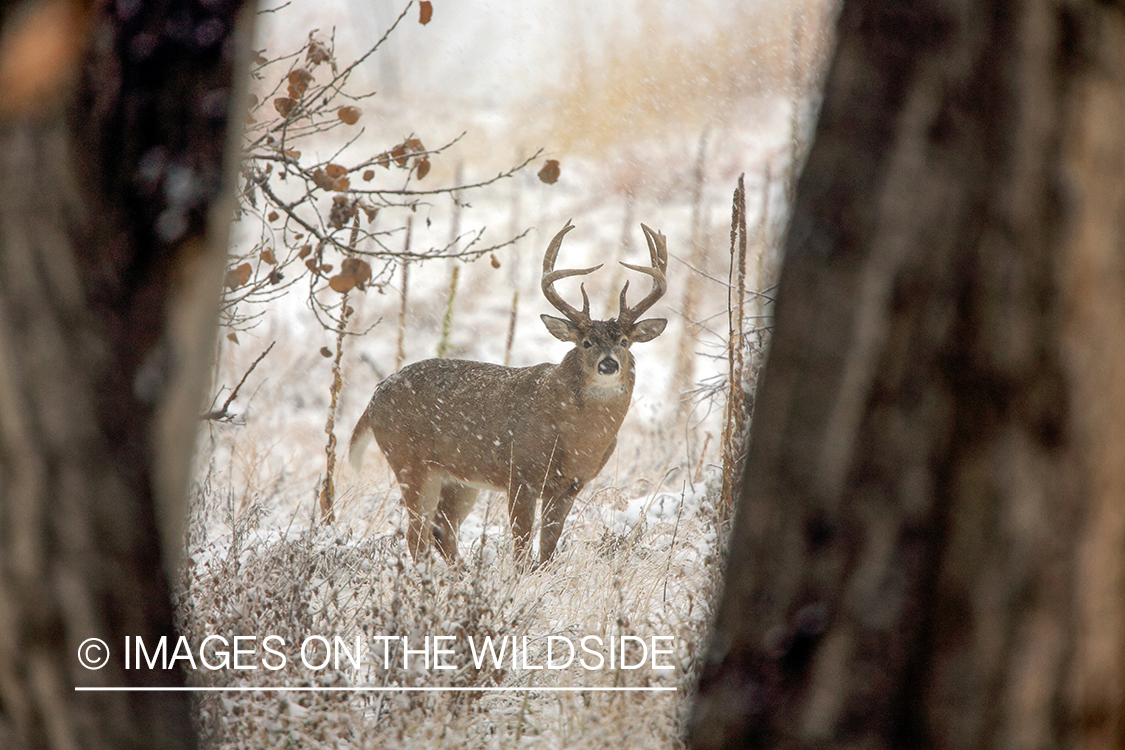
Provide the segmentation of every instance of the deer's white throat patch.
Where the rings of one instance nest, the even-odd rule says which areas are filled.
[[[595,375],[585,389],[585,394],[588,399],[595,400],[611,400],[619,398],[625,391],[625,382],[620,372],[610,376]]]

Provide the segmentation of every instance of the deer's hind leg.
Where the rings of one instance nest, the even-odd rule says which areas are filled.
[[[438,550],[450,564],[457,562],[458,558],[457,544],[459,527],[474,505],[480,489],[448,479],[441,486],[440,495],[433,527],[433,532]]]
[[[432,528],[441,489],[441,478],[438,474],[423,467],[416,469],[408,467],[398,467],[395,472],[399,482],[408,519],[406,535],[408,549],[415,562],[419,562],[429,557],[434,538]]]

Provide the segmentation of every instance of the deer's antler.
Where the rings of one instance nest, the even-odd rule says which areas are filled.
[[[554,265],[565,234],[574,228],[569,219],[567,224],[554,236],[545,254],[543,262],[543,274],[541,278],[541,288],[547,301],[574,323],[582,327],[587,326],[591,323],[588,297],[584,289],[584,285],[580,286],[583,299],[583,310],[579,311],[562,299],[552,286],[557,280],[568,277],[588,274],[600,268],[603,264],[588,268],[554,270]]]
[[[625,325],[632,325],[646,311],[665,294],[667,286],[666,277],[667,261],[666,238],[662,233],[653,230],[642,223],[641,226],[646,238],[650,254],[651,267],[639,266],[621,262],[622,266],[647,275],[653,279],[653,287],[647,296],[634,306],[628,307],[626,297],[629,284],[627,280],[621,292],[619,302],[620,312],[617,320]]]

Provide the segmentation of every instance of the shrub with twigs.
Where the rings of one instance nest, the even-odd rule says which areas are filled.
[[[320,323],[330,331],[339,325],[341,293],[386,284],[399,262],[449,258],[471,260],[518,240],[521,235],[493,245],[485,241],[483,228],[455,235],[446,245],[404,254],[399,243],[387,244],[391,235],[403,232],[405,226],[378,226],[377,217],[387,207],[412,210],[443,195],[460,203],[460,195],[511,176],[538,158],[540,152],[494,177],[465,185],[425,185],[433,160],[453,146],[461,136],[437,148],[428,148],[416,133],[355,157],[364,141],[364,104],[374,92],[353,93],[351,83],[361,65],[374,55],[406,17],[413,3],[409,3],[387,31],[364,53],[346,65],[337,60],[334,37],[312,30],[299,50],[271,58],[265,50],[256,53],[253,65],[253,90],[243,138],[237,217],[260,224],[260,232],[252,247],[232,253],[224,282],[222,321],[231,334],[250,327],[268,303],[300,285]],[[311,157],[327,144],[337,144],[330,157]],[[349,234],[356,219],[362,219],[354,242]]]
[[[466,193],[511,176],[540,156],[539,152],[495,177],[470,184],[426,186],[432,162],[461,138],[432,149],[413,133],[365,152],[363,105],[374,93],[353,93],[353,79],[363,63],[374,55],[406,17],[414,2],[409,2],[384,34],[365,52],[346,65],[337,59],[334,36],[311,31],[298,51],[271,58],[265,49],[255,53],[250,107],[243,136],[241,167],[236,209],[238,218],[258,230],[255,242],[230,254],[219,313],[229,341],[238,343],[237,333],[252,327],[270,303],[291,292],[301,292],[322,327],[337,334],[329,416],[326,475],[321,488],[321,504],[326,518],[332,519],[335,408],[340,388],[340,363],[344,337],[356,333],[347,329],[348,294],[389,283],[397,267],[437,259],[472,260],[519,240],[527,231],[498,244],[485,242],[483,229],[453,232],[446,245],[414,249],[390,238],[407,230],[410,212],[441,197],[452,200],[459,215]],[[233,421],[236,417],[229,408],[242,382],[233,388],[221,388],[203,417],[215,421]],[[387,208],[396,209],[396,221],[376,221]],[[419,21],[427,23],[433,10],[425,2]],[[328,157],[316,156],[328,145],[332,150]]]
[[[208,639],[253,638],[256,645],[275,635],[275,649],[289,657],[283,661],[273,653],[254,669],[191,669],[189,679],[196,687],[257,689],[200,693],[197,698],[197,729],[205,747],[333,747],[339,742],[354,743],[377,730],[388,741],[415,733],[428,716],[454,717],[464,730],[488,719],[490,707],[476,705],[483,693],[473,691],[360,693],[349,690],[357,686],[475,688],[502,685],[507,675],[506,665],[486,662],[473,668],[466,639],[494,639],[526,627],[528,603],[514,603],[514,583],[487,574],[479,562],[474,570],[422,571],[409,562],[404,546],[394,537],[356,539],[319,529],[262,537],[260,508],[236,501],[231,492],[210,481],[209,474],[195,485],[187,538],[189,556],[179,585],[179,629],[188,638],[193,653],[202,653],[215,664],[222,657]],[[463,666],[455,671],[428,670],[416,659],[405,666],[399,643],[404,636],[416,644],[438,632],[457,638],[449,661]],[[359,638],[372,646],[336,663],[315,643],[308,655],[311,663],[325,662],[324,668],[312,669],[296,655],[300,643],[339,636],[349,647]],[[202,519],[214,516],[223,518],[232,532],[221,540],[209,539]],[[378,646],[383,638],[389,639],[387,661]],[[311,688],[283,693],[280,688]]]

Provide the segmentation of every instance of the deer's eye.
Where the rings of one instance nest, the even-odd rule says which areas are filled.
[[[628,343],[628,339],[624,338],[623,337],[620,341],[620,346],[625,347],[627,347],[629,342]]]
[[[584,348],[588,348],[592,346],[592,343],[588,340],[584,340],[583,342],[583,346]]]

